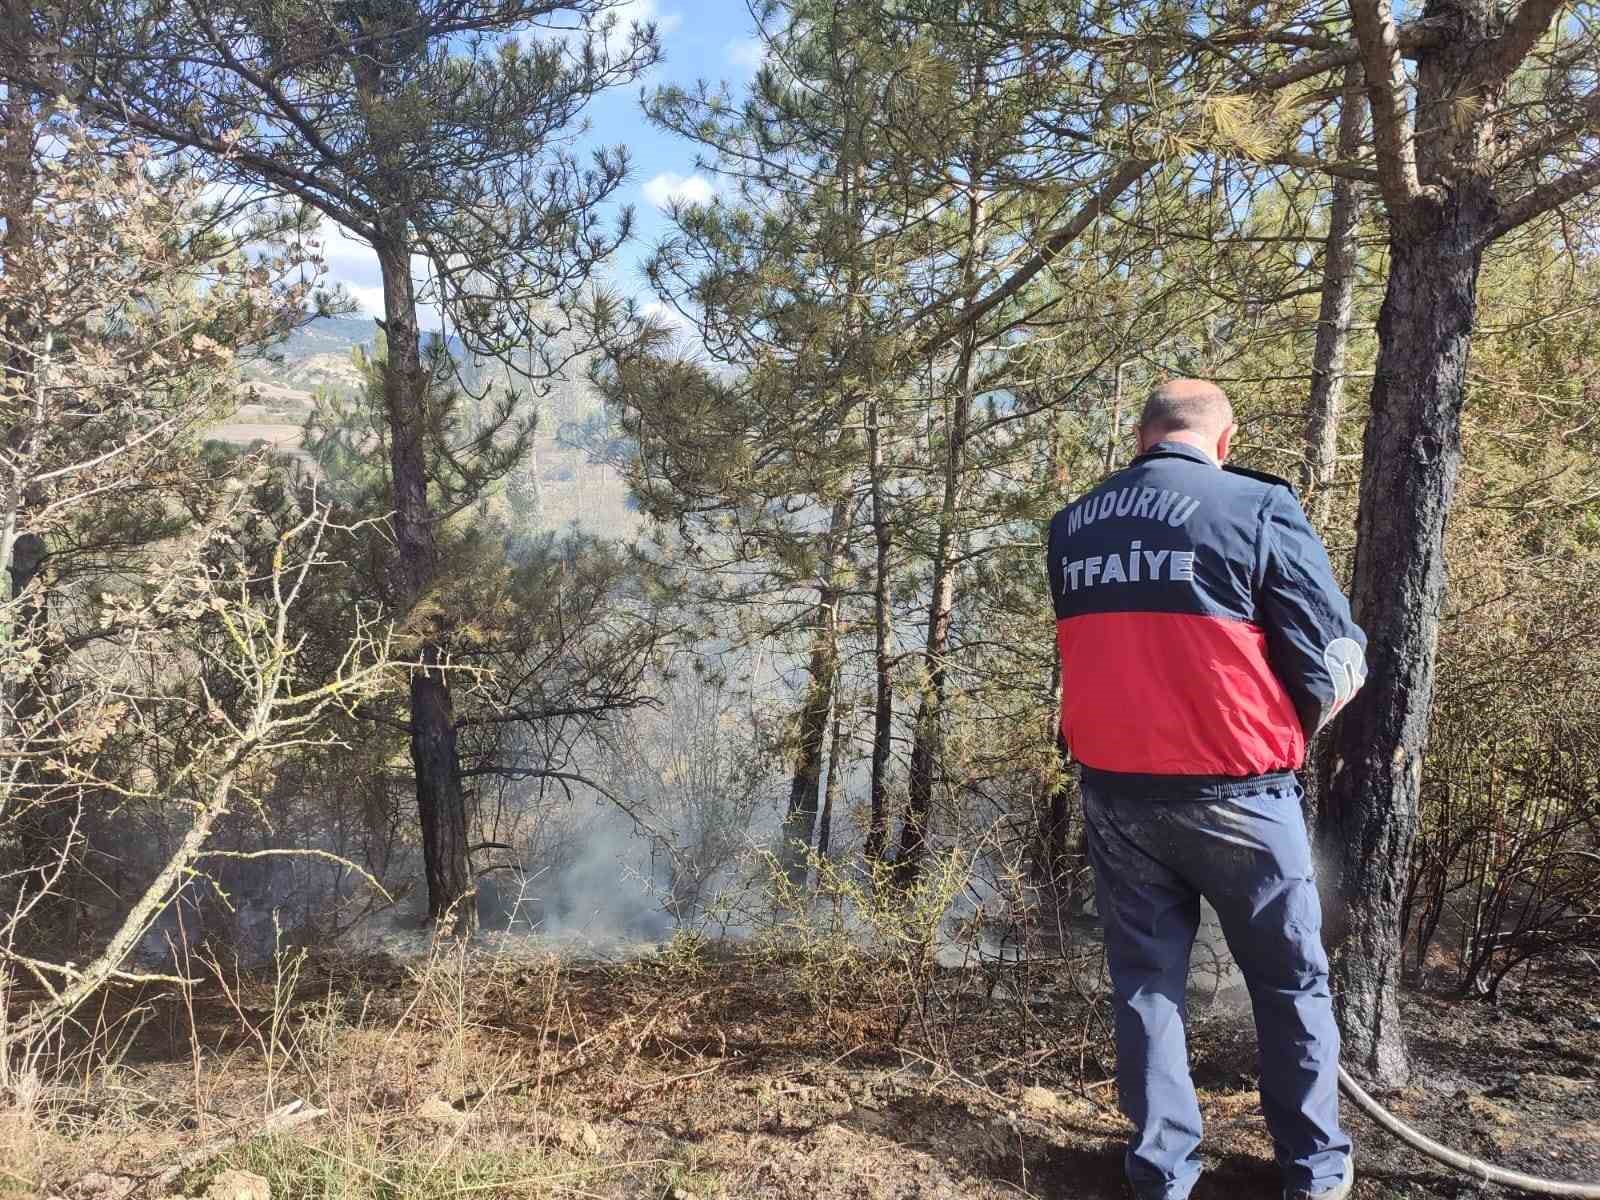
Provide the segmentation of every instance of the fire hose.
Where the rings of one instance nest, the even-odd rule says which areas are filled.
[[[1385,1109],[1352,1078],[1344,1068],[1339,1068],[1339,1081],[1344,1091],[1363,1112],[1381,1127],[1426,1156],[1479,1180],[1533,1193],[1584,1200],[1600,1200],[1600,1183],[1552,1180],[1502,1168],[1448,1147],[1426,1136]]]

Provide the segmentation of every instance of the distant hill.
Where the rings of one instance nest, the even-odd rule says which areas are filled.
[[[538,528],[560,530],[576,527],[588,532],[627,537],[638,526],[638,517],[628,509],[625,485],[612,469],[592,462],[582,445],[594,444],[605,421],[602,405],[581,377],[557,383],[539,405],[539,429],[531,459],[509,481],[531,505],[526,519]],[[242,363],[242,375],[253,397],[232,418],[212,431],[218,440],[244,447],[265,442],[292,455],[300,450],[302,426],[313,407],[313,392],[320,387],[353,392],[363,386],[352,351],[376,344],[377,330],[371,317],[321,317],[306,323],[268,353]],[[495,368],[469,365],[464,373],[474,390],[503,373]]]
[[[360,386],[360,378],[353,364],[352,353],[357,346],[371,348],[376,342],[376,327],[369,318],[328,317],[316,319],[297,329],[282,343],[244,364],[243,375],[248,382],[270,385],[268,393],[274,400],[290,403],[297,398],[302,406],[309,406],[312,390],[321,386],[355,388]]]
[[[321,353],[339,352],[347,353],[357,345],[373,346],[376,338],[376,325],[372,318],[364,316],[319,317],[294,331],[279,349],[286,358],[297,359]]]

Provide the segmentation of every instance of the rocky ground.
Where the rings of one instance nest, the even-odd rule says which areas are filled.
[[[152,992],[106,1009],[91,1023],[117,1052],[74,1088],[44,1088],[0,1116],[0,1194],[104,1200],[114,1196],[307,1197],[571,1196],[908,1200],[913,1197],[1121,1198],[1125,1195],[1097,953],[1012,967],[943,967],[920,981],[859,961],[671,946],[657,956],[617,963],[445,952],[411,965],[384,959],[306,963],[268,979],[222,978],[188,996]],[[1418,1069],[1412,1087],[1384,1099],[1416,1126],[1471,1153],[1535,1173],[1600,1181],[1600,973],[1583,964],[1517,981],[1498,1006],[1414,994],[1405,1014]],[[1277,1181],[1254,1087],[1254,1048],[1246,1016],[1216,979],[1194,997],[1193,1066],[1208,1126],[1202,1200],[1276,1196]],[[1480,1185],[1437,1168],[1351,1114],[1358,1145],[1358,1198],[1467,1195]],[[319,1114],[276,1137],[257,1136],[262,1117],[297,1101]]]

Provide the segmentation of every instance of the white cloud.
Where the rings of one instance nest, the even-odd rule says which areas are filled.
[[[609,9],[606,18],[608,25],[604,39],[604,49],[609,56],[616,58],[625,55],[631,46],[633,26],[655,25],[658,36],[665,38],[683,25],[683,13],[661,11],[658,0],[622,0]],[[554,18],[551,25],[539,25],[522,35],[526,43],[534,41],[574,44],[580,40],[581,35],[576,25],[562,25],[558,18]]]
[[[328,277],[352,287],[359,284],[377,284],[381,279],[376,253],[364,242],[352,236],[341,227],[330,220],[324,219],[320,226],[321,251]]]
[[[766,50],[766,43],[760,37],[747,37],[728,42],[724,49],[725,58],[733,66],[750,73],[757,71],[764,61]]]
[[[384,304],[382,288],[378,286],[356,285],[346,283],[344,288],[345,292],[361,306],[365,316],[382,317],[384,313]]]
[[[666,35],[676,31],[683,24],[683,15],[679,12],[662,12],[656,0],[625,0],[616,10],[618,25],[625,30],[633,23],[643,24],[654,23],[659,34]]]
[[[323,219],[319,231],[325,270],[321,282],[326,285],[342,285],[344,292],[361,305],[365,315],[383,317],[384,309],[380,270],[376,254],[366,243],[354,237],[331,220]],[[427,298],[428,264],[420,257],[413,257],[412,272],[417,291],[423,296],[418,308],[419,323],[425,331],[439,326],[438,308]]]
[[[676,308],[659,301],[653,301],[641,307],[641,314],[652,321],[681,330],[688,330],[692,328],[691,323]]]
[[[643,185],[643,193],[650,202],[660,208],[665,209],[675,204],[709,205],[715,196],[715,189],[711,182],[697,173],[686,177],[673,172],[663,172],[653,177]]]
[[[614,62],[625,59],[634,46],[633,32],[634,26],[654,23],[659,44],[666,45],[684,23],[683,13],[676,11],[661,12],[658,0],[622,0],[609,8],[603,37],[595,31],[595,48]],[[580,23],[573,20],[570,11],[555,11],[547,20],[539,22],[515,35],[515,40],[524,47],[557,46],[576,54],[589,39]],[[655,64],[641,72],[632,82],[633,87],[646,86],[658,81],[663,62],[659,58]]]

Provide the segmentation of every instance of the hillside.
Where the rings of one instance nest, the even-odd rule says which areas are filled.
[[[267,444],[292,454],[299,451],[304,422],[312,410],[314,392],[321,387],[354,394],[363,384],[353,356],[358,347],[372,348],[377,330],[368,317],[321,317],[302,326],[269,353],[246,361],[242,371],[250,396],[230,420],[213,430],[217,440],[240,446]],[[633,530],[637,519],[627,510],[625,486],[612,469],[596,464],[578,446],[578,431],[602,417],[600,404],[580,382],[559,384],[539,406],[540,427],[527,471],[540,497],[540,527],[557,531],[574,527],[590,533],[617,534]]]

